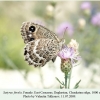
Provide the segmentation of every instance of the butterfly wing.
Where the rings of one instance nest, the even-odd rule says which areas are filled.
[[[35,40],[30,42],[26,44],[26,47],[24,49],[25,60],[30,64],[28,65],[34,65],[35,67],[40,66],[42,67],[43,66],[49,61],[56,57],[60,49],[59,43],[57,43],[57,41],[50,39],[37,39]]]
[[[56,34],[49,30],[43,26],[36,24],[32,22],[24,22],[21,27],[21,34],[25,44],[26,43],[27,43],[36,39],[44,38],[47,39],[47,38],[52,39],[59,41],[59,40]]]

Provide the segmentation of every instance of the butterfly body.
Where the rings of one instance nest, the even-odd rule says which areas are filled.
[[[25,59],[28,63],[30,65],[34,65],[35,67],[40,66],[42,67],[43,66],[48,62],[51,60],[54,61],[58,53],[61,49],[64,43],[57,37],[57,35],[46,28],[40,25],[36,24],[35,24],[32,22],[27,22],[23,23],[23,24],[21,28],[21,34],[25,44],[26,44],[26,45],[24,49],[24,53]]]

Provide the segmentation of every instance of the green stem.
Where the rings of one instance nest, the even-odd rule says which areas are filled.
[[[71,79],[72,67],[71,70],[69,74],[69,78],[68,85],[68,90],[70,87],[70,83]]]
[[[67,90],[67,79],[68,75],[67,77],[68,73],[65,73],[65,87]]]
[[[72,68],[69,74],[69,78],[68,85],[68,90],[70,87],[70,82],[71,76]]]

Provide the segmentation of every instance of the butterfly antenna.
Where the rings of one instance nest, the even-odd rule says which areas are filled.
[[[65,41],[65,35],[67,34],[65,34],[68,27],[66,27],[64,31],[63,38],[61,40]]]
[[[66,27],[64,31],[63,38],[64,39],[66,31],[68,27]]]

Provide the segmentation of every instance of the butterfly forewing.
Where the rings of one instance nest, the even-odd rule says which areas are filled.
[[[40,25],[36,24],[32,22],[24,22],[22,26],[21,27],[21,32],[22,38],[23,38],[25,43],[27,43],[36,39],[45,38],[53,39],[59,41],[59,40],[56,34],[44,27]]]

